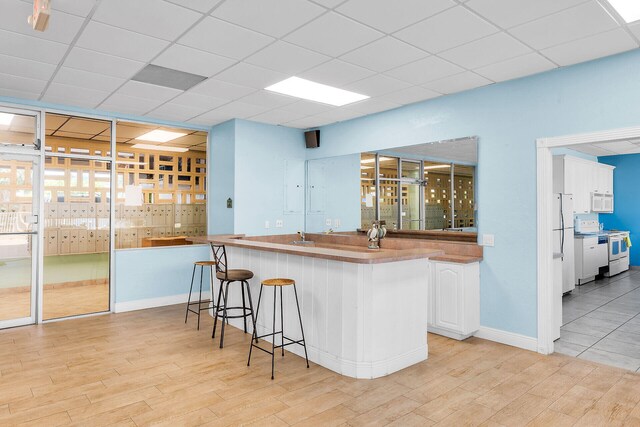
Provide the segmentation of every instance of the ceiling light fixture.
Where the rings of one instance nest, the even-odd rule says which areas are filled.
[[[134,139],[139,140],[157,142],[162,142],[162,143],[170,141],[186,135],[186,133],[175,132],[158,129],[151,131],[140,136]]]
[[[296,77],[291,77],[264,89],[266,90],[304,99],[318,102],[335,106],[342,106],[369,98],[368,96],[348,91],[319,83]]]
[[[424,170],[437,169],[451,168],[450,167],[450,165],[444,164],[445,165],[440,165],[426,166],[425,165]]]
[[[627,23],[631,23],[640,20],[640,3],[636,0],[608,0],[609,3],[625,21]]]
[[[6,126],[10,125],[14,117],[14,114],[4,113],[0,113],[0,125],[4,125]]]
[[[187,152],[189,149],[185,147],[177,147],[160,145],[146,144],[135,144],[131,146],[133,147],[131,148],[137,148],[142,149],[162,151],[173,152]]]

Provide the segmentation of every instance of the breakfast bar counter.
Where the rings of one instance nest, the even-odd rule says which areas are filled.
[[[256,275],[250,281],[252,296],[257,297],[261,280],[286,276],[296,281],[309,357],[311,361],[344,375],[357,378],[374,378],[384,376],[427,359],[428,285],[431,268],[428,257],[444,255],[441,249],[415,247],[413,244],[399,247],[390,239],[382,239],[382,249],[368,250],[366,237],[354,235],[322,234],[307,234],[304,244],[297,235],[247,237],[238,235],[191,237],[192,242],[225,244],[229,267],[251,270]],[[301,338],[293,293],[284,291],[284,328],[293,340]],[[273,302],[271,292],[264,292],[257,323],[258,335],[270,331],[273,317]],[[241,296],[239,289],[229,291],[229,305],[239,305]],[[302,356],[302,350],[290,345],[289,350]],[[241,321],[231,321],[232,326],[241,327]]]

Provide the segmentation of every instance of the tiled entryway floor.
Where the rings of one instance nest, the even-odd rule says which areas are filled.
[[[630,270],[614,277],[595,281],[575,288],[573,292],[563,297],[563,325],[561,329],[561,338],[555,342],[555,351],[568,355],[630,370],[640,372],[640,270]]]

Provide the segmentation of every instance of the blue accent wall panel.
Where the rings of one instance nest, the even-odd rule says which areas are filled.
[[[208,221],[208,234],[232,234],[234,230],[234,218],[235,206],[227,209],[227,199],[231,198],[234,204],[235,180],[235,138],[236,120],[231,120],[211,128],[210,141],[211,145],[208,154],[208,196],[209,200]]]
[[[193,269],[193,262],[200,260],[209,260],[211,256],[210,246],[205,245],[194,245],[159,248],[152,248],[119,250],[115,251],[115,275],[117,279],[116,283],[115,298],[118,303],[176,295],[188,293]],[[202,280],[208,285],[209,278],[206,274]]]
[[[608,230],[613,229],[629,231],[633,246],[630,251],[630,264],[634,266],[640,266],[640,154],[630,154],[628,155],[623,155],[600,157],[599,162],[615,166],[614,173],[614,213],[610,214],[600,214],[600,220]]]

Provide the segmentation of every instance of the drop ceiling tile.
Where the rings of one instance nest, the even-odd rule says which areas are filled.
[[[0,88],[8,89],[12,90],[28,92],[41,92],[45,87],[48,81],[42,80],[38,80],[19,76],[4,74],[0,74]]]
[[[501,32],[473,42],[460,46],[439,54],[439,56],[460,66],[467,69],[473,69],[487,65],[531,52],[532,50],[508,34]]]
[[[56,74],[53,81],[54,83],[58,83],[106,92],[113,92],[126,81],[123,79],[90,72],[66,67],[61,67]]]
[[[96,52],[78,47],[74,47],[65,59],[64,66],[71,68],[128,79],[137,73],[145,64],[141,62]]]
[[[393,1],[383,0],[349,0],[335,10],[350,17],[358,21],[376,28],[386,33],[391,33],[409,25],[431,16],[455,5],[454,1],[448,0],[397,0]]]
[[[277,125],[282,125],[282,124],[303,118],[305,115],[298,112],[287,111],[279,109],[275,109],[250,117],[250,120],[265,123]]]
[[[358,117],[362,116],[365,114],[343,107],[339,107],[326,112],[318,114],[312,117],[318,121],[318,126],[343,121],[349,120]]]
[[[318,66],[299,75],[301,77],[316,82],[334,86],[340,86],[357,81],[375,74],[373,71],[336,59],[335,59]]]
[[[295,103],[280,107],[281,110],[287,111],[298,112],[305,116],[309,116],[319,114],[323,112],[326,112],[334,108],[333,106],[325,104],[315,102],[311,101],[302,100]]]
[[[372,97],[383,95],[392,92],[407,88],[410,84],[393,78],[378,74],[353,83],[347,86],[346,89],[365,95]]]
[[[164,87],[151,84],[134,81],[129,81],[118,90],[119,94],[127,96],[152,100],[156,101],[165,102],[172,98],[184,92],[183,91],[171,88]]]
[[[371,98],[359,102],[347,105],[346,109],[360,113],[360,115],[371,114],[383,111],[387,111],[402,106],[399,104],[395,103],[379,98]]]
[[[202,112],[211,110],[229,102],[229,100],[225,99],[208,96],[190,92],[186,92],[182,94],[171,100],[171,104],[183,105],[195,108],[199,108],[203,110]]]
[[[492,82],[474,73],[468,71],[452,76],[451,76],[425,84],[424,87],[437,92],[445,94],[450,94],[467,90],[491,84]]]
[[[239,85],[261,89],[285,79],[290,76],[285,74],[255,66],[247,63],[239,63],[215,76],[216,80],[219,80]]]
[[[556,65],[541,55],[533,52],[528,54],[479,68],[473,71],[487,78],[496,82],[509,80],[526,76],[546,71],[557,67]]]
[[[305,0],[245,0],[241,1],[226,1],[211,14],[216,17],[253,30],[279,38],[308,22],[326,11],[323,8]]]
[[[102,1],[93,16],[93,20],[128,30],[166,40],[173,41],[193,25],[197,20],[201,18],[203,14],[160,0],[109,0]]]
[[[58,11],[53,12],[53,16],[50,20],[47,30],[43,32],[33,30],[31,26],[26,22],[27,17],[32,13],[33,5],[22,1],[3,1],[1,4],[2,13],[0,13],[0,27],[4,30],[10,31],[42,39],[54,41],[66,44],[70,44],[76,36],[84,21],[81,17]]]
[[[386,72],[385,74],[392,77],[415,84],[421,84],[448,76],[460,73],[464,70],[460,67],[444,60],[436,56],[431,56],[426,58],[400,67]]]
[[[301,129],[307,129],[320,126],[322,124],[320,119],[312,117],[306,117],[304,118],[285,123],[286,126],[289,127]]]
[[[606,149],[589,144],[582,144],[572,147],[573,150],[587,154],[595,156],[605,156],[616,155],[617,153]]]
[[[61,131],[94,136],[110,130],[111,122],[104,120],[96,120],[73,117],[67,121],[58,129]]]
[[[312,0],[312,2],[327,8],[332,9],[344,2],[347,0]]]
[[[183,122],[202,114],[207,111],[200,108],[170,103],[166,103],[146,114],[146,116],[152,117],[165,120],[178,121]]]
[[[228,114],[216,113],[212,111],[189,120],[188,119],[188,123],[191,123],[199,125],[214,126],[229,120],[233,119],[234,117]]]
[[[8,31],[0,30],[0,53],[11,56],[57,65],[63,57],[69,47],[66,44],[45,40]]]
[[[528,0],[470,0],[464,4],[497,25],[503,28],[508,28],[519,25],[585,2],[587,0],[538,0],[534,1]]]
[[[331,59],[332,58],[326,56],[303,48],[283,41],[277,41],[246,59],[245,62],[272,70],[292,75],[307,70]]]
[[[275,93],[269,92],[264,90],[260,90],[240,99],[241,102],[259,106],[267,107],[272,108],[279,108],[291,104],[298,102],[298,98],[282,95]]]
[[[628,26],[629,30],[638,38],[640,38],[640,22],[636,22],[636,23],[629,25]]]
[[[132,96],[128,96],[121,93],[115,93],[108,97],[103,103],[99,105],[99,109],[102,110],[116,113],[121,113],[139,115],[143,115],[163,103],[162,101],[140,98]]]
[[[385,37],[359,48],[344,55],[340,58],[346,61],[378,72],[383,72],[392,69],[428,56],[429,54],[406,43],[391,37]]]
[[[216,114],[221,117],[228,116],[235,118],[247,118],[267,111],[270,109],[267,107],[263,107],[236,101],[230,103],[217,108],[210,112],[213,116]]]
[[[525,43],[539,50],[616,28],[619,24],[594,0],[577,6],[511,29],[510,33]]]
[[[406,105],[442,96],[440,93],[418,86],[413,86],[408,88],[381,96],[379,99],[401,105]]]
[[[56,0],[51,3],[51,8],[56,11],[60,11],[71,14],[83,17],[89,16],[88,15],[96,4],[98,0]],[[25,0],[26,3],[33,4],[33,2],[29,0]]]
[[[91,21],[85,28],[82,34],[76,43],[77,46],[107,54],[118,56],[125,58],[144,62],[148,62],[170,43],[169,42],[108,25],[94,21]]]
[[[256,89],[244,86],[233,84],[210,78],[200,84],[189,90],[190,93],[193,93],[205,95],[223,99],[233,100],[244,96],[256,91]]]
[[[7,89],[0,87],[0,96],[25,99],[37,100],[40,96],[42,94],[38,92],[24,91],[9,89]]]
[[[94,108],[109,96],[109,92],[89,89],[71,85],[56,83],[51,83],[42,98],[43,101],[87,108]]]
[[[635,152],[638,148],[636,145],[628,141],[615,141],[611,142],[601,143],[596,143],[592,144],[592,146],[614,152],[618,154],[626,154]]]
[[[333,12],[329,12],[287,36],[286,40],[298,45],[333,57],[339,56],[349,51],[364,45],[383,36],[383,33],[381,33]]]
[[[437,53],[486,36],[499,30],[495,27],[461,6],[457,6],[393,34],[397,37],[420,48],[432,53]]]
[[[236,61],[232,59],[182,45],[174,44],[167,49],[157,58],[151,63],[164,67],[182,71],[207,77],[211,76],[234,64]]]
[[[222,2],[222,0],[168,0],[169,2],[204,13],[210,11],[214,7]]]
[[[212,17],[208,17],[198,24],[180,39],[178,43],[235,59],[242,59],[254,53],[272,42],[274,39],[270,37],[223,21]]]
[[[541,51],[541,53],[560,65],[565,66],[615,54],[633,49],[638,48],[638,44],[628,35],[624,29],[620,28],[617,29],[549,48]]]
[[[56,68],[56,65],[19,58],[14,56],[2,55],[0,53],[0,73],[13,75],[40,80],[49,80]]]

